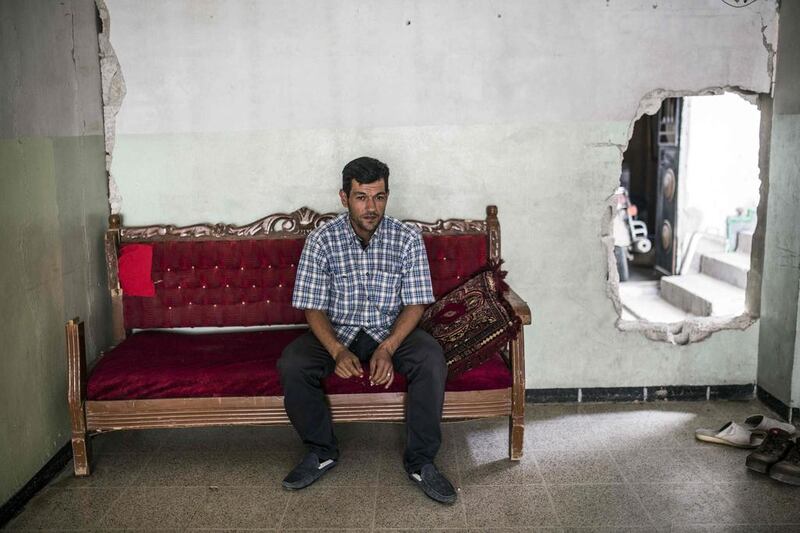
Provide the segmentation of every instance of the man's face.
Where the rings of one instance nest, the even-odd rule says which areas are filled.
[[[367,184],[361,184],[355,180],[351,180],[352,187],[349,196],[342,190],[340,194],[342,205],[348,209],[350,219],[357,234],[363,239],[368,239],[374,232],[383,218],[388,198],[384,179]]]

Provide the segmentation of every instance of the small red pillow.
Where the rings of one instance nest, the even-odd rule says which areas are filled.
[[[448,367],[448,377],[452,378],[480,365],[499,351],[507,342],[515,337],[521,325],[521,321],[503,295],[507,286],[503,280],[504,274],[498,266],[481,272],[440,298],[426,310],[420,323],[420,327],[431,334],[442,346]]]
[[[153,250],[151,245],[139,244],[130,244],[122,247],[119,259],[119,278],[120,284],[125,295],[130,296],[144,296],[151,297],[155,296],[155,286],[151,278]]]

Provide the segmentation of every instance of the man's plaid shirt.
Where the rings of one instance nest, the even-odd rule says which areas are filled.
[[[428,261],[421,233],[417,229],[385,215],[365,250],[350,223],[348,213],[344,213],[309,234],[298,265],[292,303],[294,308],[324,310],[330,320],[340,342],[349,346],[361,328],[379,343],[387,338],[403,306],[430,303],[434,301]]]

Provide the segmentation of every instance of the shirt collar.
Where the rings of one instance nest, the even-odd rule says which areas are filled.
[[[344,224],[346,227],[345,233],[349,236],[351,240],[361,248],[361,240],[355,231],[353,227],[348,213],[344,213]],[[384,215],[375,231],[371,237],[368,244],[377,243],[381,240],[384,232],[384,228],[386,224],[386,216]]]

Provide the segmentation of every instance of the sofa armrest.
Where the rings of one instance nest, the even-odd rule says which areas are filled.
[[[508,288],[504,295],[507,300],[510,304],[515,313],[521,320],[523,325],[530,325],[532,321],[531,311],[527,303],[514,291],[510,288]]]

